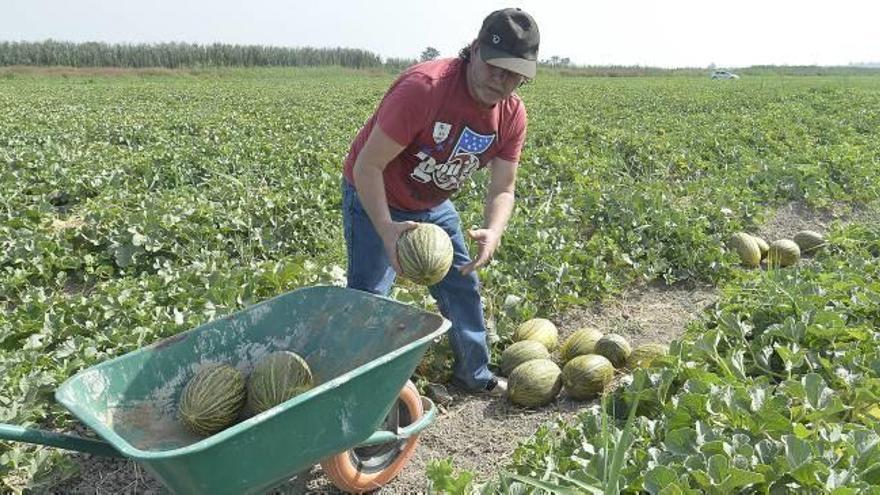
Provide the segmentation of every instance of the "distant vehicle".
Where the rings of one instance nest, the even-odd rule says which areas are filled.
[[[728,71],[720,70],[714,70],[711,75],[711,79],[739,79],[740,77],[736,74]]]

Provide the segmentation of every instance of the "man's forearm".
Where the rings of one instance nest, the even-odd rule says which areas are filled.
[[[513,193],[508,191],[504,191],[491,195],[487,199],[484,214],[484,227],[497,232],[499,236],[502,234],[512,213],[515,201],[515,197]]]
[[[392,222],[387,202],[382,171],[374,167],[366,166],[355,166],[353,171],[355,186],[359,198],[376,230],[381,236],[383,232]]]

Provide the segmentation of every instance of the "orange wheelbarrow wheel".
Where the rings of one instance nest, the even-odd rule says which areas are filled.
[[[418,443],[418,434],[405,440],[355,448],[325,459],[320,463],[324,472],[340,490],[352,493],[361,493],[379,489],[397,476],[410,459]],[[423,404],[419,393],[413,382],[407,381],[400,394],[395,406],[391,409],[382,426],[385,430],[393,431],[397,428],[408,426],[423,416]]]

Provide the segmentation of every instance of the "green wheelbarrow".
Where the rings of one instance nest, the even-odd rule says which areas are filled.
[[[409,460],[421,431],[433,421],[437,410],[429,399],[420,396],[409,379],[431,342],[447,331],[451,323],[440,316],[387,298],[350,289],[318,286],[293,291],[79,372],[56,389],[55,398],[82,422],[96,432],[101,440],[0,424],[0,439],[40,444],[95,454],[134,459],[174,493],[260,493],[320,463],[326,475],[343,491],[360,492],[377,489],[395,477]],[[278,350],[291,350],[306,358],[317,384],[314,388],[258,415],[240,418],[238,423],[209,437],[200,437],[187,430],[177,416],[177,400],[186,382],[203,363],[219,361],[231,363],[247,375],[262,356]]]

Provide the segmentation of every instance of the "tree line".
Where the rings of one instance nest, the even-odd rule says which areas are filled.
[[[293,48],[251,45],[215,44],[205,45],[184,43],[132,44],[111,44],[100,42],[68,42],[49,40],[38,42],[0,42],[0,66],[20,65],[37,66],[108,67],[142,68],[153,67],[174,68],[208,66],[236,66],[245,67],[268,66],[320,66],[333,65],[351,68],[364,68],[383,67],[389,64],[393,66],[414,64],[415,60],[391,59],[383,63],[381,57],[366,50],[347,48]]]

